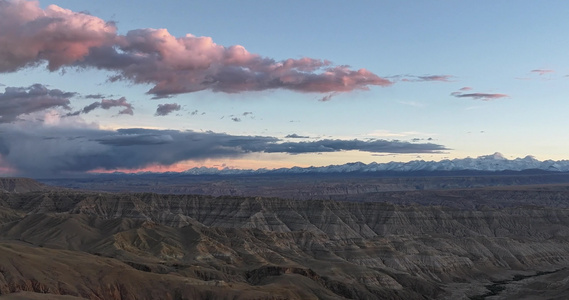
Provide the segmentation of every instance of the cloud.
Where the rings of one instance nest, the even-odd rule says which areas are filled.
[[[69,109],[70,98],[76,95],[75,93],[65,92],[58,89],[49,89],[45,86],[40,84],[35,84],[28,87],[6,87],[4,93],[0,93],[0,123],[8,123],[16,121],[20,116],[53,108],[59,108]]]
[[[23,128],[12,124],[5,124],[0,127],[0,167],[10,167],[19,171],[22,175],[37,177],[70,172],[83,172],[99,169],[113,170],[118,169],[137,169],[152,165],[169,165],[187,160],[197,160],[241,157],[249,153],[287,153],[291,154],[329,152],[356,150],[374,153],[434,153],[446,150],[445,146],[430,143],[420,144],[396,141],[376,140],[367,141],[355,140],[324,140],[312,142],[283,142],[278,138],[267,136],[244,136],[221,133],[167,130],[135,129],[103,130],[95,128],[83,127],[73,128],[41,125]]]
[[[44,61],[48,63],[48,69],[52,71],[56,70],[63,66],[71,65],[89,55],[91,48],[115,44],[116,30],[114,24],[106,22],[96,17],[81,13],[77,13],[54,5],[49,5],[45,10],[40,8],[38,1],[28,1],[18,0],[12,1],[0,0],[0,57],[0,72],[13,72],[25,67],[35,66]]]
[[[329,94],[324,96],[317,101],[324,102],[326,102],[331,100],[332,98],[333,97],[337,95],[337,93],[331,93]]]
[[[410,136],[423,135],[427,135],[430,133],[424,133],[415,131],[397,132],[393,132],[386,130],[376,130],[366,135],[371,136],[385,138],[405,137]]]
[[[125,97],[121,97],[121,98],[115,100],[111,99],[105,99],[101,100],[100,104],[101,108],[107,110],[113,107],[125,107],[123,110],[119,111],[119,114],[124,114],[133,115],[133,106],[129,103],[126,102],[126,98]]]
[[[104,95],[100,94],[91,94],[84,96],[84,98],[89,99],[100,99],[107,98]]]
[[[286,138],[290,138],[301,139],[309,138],[309,136],[302,136],[295,133],[291,134],[288,135],[284,137]]]
[[[434,153],[449,149],[440,145],[429,143],[419,144],[400,141],[376,140],[365,141],[357,139],[353,140],[325,139],[323,140],[308,142],[293,142],[275,143],[264,145],[263,152],[271,153],[280,152],[292,154],[326,152],[334,152],[355,150],[374,153]],[[253,146],[244,146],[245,149],[256,150]]]
[[[485,101],[488,101],[496,99],[509,97],[508,95],[504,94],[481,93],[480,93],[470,93],[466,94],[458,94],[452,95],[459,98],[468,98]]]
[[[243,120],[241,118],[237,117],[232,117],[231,120],[235,122],[240,122]]]
[[[421,108],[427,106],[423,103],[422,103],[415,101],[398,101],[398,103],[414,107]]]
[[[422,76],[412,75],[397,75],[393,76],[387,77],[396,81],[411,82],[431,82],[435,81],[440,82],[451,82],[452,80],[455,76],[451,75],[426,75]]]
[[[477,100],[488,101],[501,98],[509,98],[510,96],[506,94],[492,93],[462,93],[466,91],[470,91],[473,89],[470,87],[464,87],[456,91],[451,93],[450,95],[458,98],[469,98]]]
[[[419,81],[435,81],[448,82],[455,76],[449,75],[431,75],[427,76],[418,76],[417,79]]]
[[[556,71],[549,69],[533,69],[535,70],[531,70],[530,72],[539,74],[540,75],[544,75],[549,73],[553,73]]]
[[[171,103],[167,104],[159,104],[155,113],[155,116],[165,116],[169,114],[174,111],[178,111],[182,108],[181,107],[179,104],[175,103]]]
[[[282,89],[300,92],[327,93],[366,90],[371,86],[390,86],[392,82],[365,69],[354,70],[347,66],[337,66],[326,60],[309,58],[289,59],[279,61],[248,52],[243,46],[237,45],[227,47],[214,43],[211,37],[198,37],[190,34],[180,37],[173,36],[165,29],[137,29],[128,31],[126,35],[118,35],[116,25],[93,16],[68,10],[52,5],[43,10],[36,1],[0,1],[0,72],[14,72],[25,67],[34,67],[46,61],[49,70],[54,71],[66,66],[103,69],[114,72],[110,80],[154,85],[148,92],[158,98],[204,90],[229,93]]]
[[[77,111],[67,114],[67,116],[75,116],[81,114],[81,113],[86,114],[98,108],[101,108],[107,110],[114,107],[124,107],[124,109],[119,111],[119,114],[124,114],[133,115],[133,108],[132,104],[128,103],[125,97],[122,97],[118,99],[103,99],[100,101],[94,102],[86,106],[81,110]]]

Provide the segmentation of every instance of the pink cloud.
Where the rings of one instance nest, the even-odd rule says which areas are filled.
[[[154,86],[147,92],[158,98],[204,90],[229,93],[281,89],[303,92],[326,93],[368,90],[370,86],[390,86],[392,82],[365,69],[354,70],[346,66],[335,66],[330,61],[310,58],[290,59],[279,61],[248,52],[243,46],[237,45],[227,47],[214,43],[211,37],[197,37],[190,34],[180,37],[173,36],[165,29],[138,29],[129,31],[126,35],[117,35],[115,25],[96,17],[67,10],[51,4],[43,11],[37,2],[20,0],[12,1],[0,0],[0,72],[12,72],[47,61],[49,70],[53,71],[65,66],[95,68],[113,71],[111,81],[123,80],[138,84],[150,84]],[[444,80],[444,78],[425,78],[421,80]]]
[[[116,34],[115,26],[96,17],[70,11],[51,4],[44,10],[40,8],[38,2],[18,0],[12,1],[0,0],[0,57],[0,72],[12,72],[24,67],[36,65],[47,60],[49,70],[53,71],[82,59],[89,54],[90,48],[106,45],[112,45]]]
[[[533,69],[535,70],[531,70],[530,72],[540,74],[538,75],[542,75],[550,73],[554,73],[556,71],[549,69]]]
[[[393,84],[388,80],[380,77],[364,69],[354,70],[344,66],[333,66],[329,61],[309,58],[293,59],[278,61],[250,53],[242,46],[225,47],[214,43],[211,38],[188,35],[177,38],[171,35],[164,29],[141,29],[132,31],[120,38],[120,52],[113,48],[108,48],[94,54],[85,61],[83,65],[99,67],[103,65],[108,69],[117,71],[117,75],[111,80],[126,80],[138,83],[151,83],[155,85],[147,92],[158,97],[166,97],[173,94],[188,93],[203,90],[211,90],[216,92],[235,93],[246,91],[258,91],[272,89],[286,89],[301,92],[327,93],[332,92],[347,92],[355,90],[367,90],[371,85],[386,86]]]
[[[464,87],[458,90],[461,91],[469,91],[473,89],[470,87]]]

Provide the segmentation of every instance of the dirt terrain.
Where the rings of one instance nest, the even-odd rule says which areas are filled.
[[[85,192],[61,189],[52,190],[24,189],[30,182],[15,180],[15,191],[0,192],[0,299],[378,299],[562,299],[568,296],[569,234],[569,188],[565,185],[506,186],[474,189],[422,190],[372,193],[358,201],[312,200],[295,200],[270,197],[257,197]],[[46,294],[60,297],[44,298]]]

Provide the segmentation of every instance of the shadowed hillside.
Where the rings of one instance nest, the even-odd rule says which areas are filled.
[[[46,191],[50,190],[59,189],[59,188],[52,187],[38,182],[32,179],[26,178],[20,178],[0,177],[0,192],[23,193],[37,191]]]
[[[505,295],[515,295],[521,290],[538,295],[546,292],[537,285],[523,284],[540,281],[537,271],[550,272],[557,283],[566,280],[561,269],[569,263],[569,210],[566,205],[569,194],[563,187],[515,188],[509,187],[498,190],[475,190],[419,191],[381,195],[373,202],[349,202],[322,200],[298,201],[274,198],[244,197],[212,197],[192,195],[118,194],[59,191],[0,194],[0,292],[17,298],[17,291],[66,295],[91,299],[465,299],[487,294],[489,285],[523,275],[529,278],[506,286]],[[427,204],[439,199],[435,205],[413,205],[418,202]],[[559,290],[547,293],[558,295],[563,292]],[[446,205],[452,202],[462,205]]]

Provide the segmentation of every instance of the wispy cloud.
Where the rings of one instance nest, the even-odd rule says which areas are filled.
[[[227,47],[214,43],[212,37],[198,37],[190,34],[180,37],[173,36],[165,29],[137,29],[129,31],[124,35],[118,34],[115,23],[105,21],[97,17],[51,5],[43,10],[36,1],[12,1],[0,0],[0,53],[0,72],[14,72],[27,67],[35,67],[46,61],[49,70],[54,71],[64,67],[78,67],[103,69],[115,72],[110,81],[127,81],[137,84],[153,84],[148,93],[158,98],[204,90],[229,93],[282,89],[300,92],[329,93],[367,90],[371,86],[390,86],[392,82],[365,69],[356,70],[344,65],[335,65],[328,60],[309,58],[277,60],[248,52],[243,46],[237,45]]]
[[[428,134],[415,131],[397,132],[392,132],[388,130],[376,130],[372,132],[366,135],[369,135],[367,136],[386,138],[393,138],[404,137],[415,136],[422,135],[420,136],[428,135],[430,134]]]
[[[506,94],[496,93],[463,93],[466,91],[470,91],[473,89],[470,87],[464,87],[460,89],[458,90],[460,91],[453,92],[449,95],[459,98],[468,98],[476,100],[488,101],[497,99],[502,98],[509,98],[510,96]]]
[[[413,82],[451,82],[456,77],[452,75],[425,75],[421,76],[413,75],[405,74],[407,75],[398,75],[386,77],[394,81]]]
[[[398,101],[398,103],[405,105],[419,108],[427,106],[423,103],[422,103],[415,101]]]
[[[533,69],[535,70],[531,70],[530,72],[539,74],[540,75],[550,74],[555,72],[554,70],[550,69]]]
[[[101,94],[88,94],[90,95],[85,95],[84,98],[87,99],[103,99],[108,97]]]
[[[468,98],[485,101],[488,101],[501,98],[505,98],[510,97],[506,94],[488,93],[469,93],[465,94],[460,94],[452,95],[459,98]]]
[[[222,116],[221,119],[223,119],[226,117],[235,122],[240,122],[242,121],[244,117],[248,117],[248,119],[250,119],[254,120],[255,118],[254,113],[249,111],[248,112],[244,112],[240,114],[236,115],[234,114],[226,116]],[[203,112],[202,114],[204,114]]]
[[[320,98],[318,101],[322,102],[326,102],[331,100],[332,98],[333,97],[337,95],[337,93],[331,93],[329,94],[328,94]]]
[[[94,102],[86,106],[81,110],[77,111],[67,114],[69,116],[75,116],[81,114],[87,114],[96,109],[100,108],[106,110],[108,110],[114,107],[124,107],[124,109],[120,110],[118,114],[127,115],[134,115],[134,108],[132,104],[128,103],[125,97],[122,97],[118,99],[103,99],[99,101]]]

